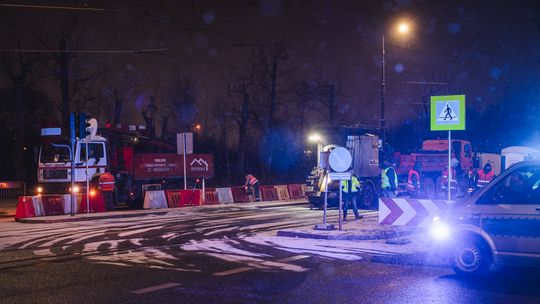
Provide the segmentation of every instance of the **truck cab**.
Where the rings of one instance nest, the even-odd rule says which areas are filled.
[[[97,130],[97,121],[93,131],[89,135],[82,139],[77,138],[74,146],[75,150],[72,158],[71,147],[66,144],[48,144],[40,146],[38,157],[38,185],[36,191],[39,194],[56,193],[69,193],[71,185],[72,165],[72,160],[74,163],[74,181],[77,185],[73,192],[78,192],[86,188],[86,183],[95,177],[105,172],[108,165],[107,146],[107,139],[95,134]]]

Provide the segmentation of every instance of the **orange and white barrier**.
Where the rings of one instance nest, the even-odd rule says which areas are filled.
[[[23,196],[19,197],[19,201],[16,209],[15,220],[18,220],[22,218],[45,216],[71,214],[71,195],[67,194],[68,195],[53,195]],[[91,196],[89,202],[90,212],[105,212],[105,207],[103,197],[99,194]],[[74,213],[86,213],[87,207],[85,194],[77,194],[74,206]]]
[[[173,208],[191,206],[198,206],[202,205],[202,197],[201,193],[202,191],[198,189],[192,190],[165,190],[165,193],[167,201],[167,205],[169,208]]]
[[[143,204],[144,209],[158,209],[219,204],[240,203],[250,202],[250,198],[244,187],[230,187],[228,188],[210,188],[205,190],[203,203],[203,195],[201,189],[187,190],[158,190],[146,191]],[[23,196],[19,197],[15,218],[17,220],[23,218],[56,215],[70,214],[73,206],[73,213],[86,213],[88,208],[90,212],[106,212],[105,205],[103,196],[99,193],[91,195],[88,205],[86,201],[86,194],[82,193],[76,195],[76,200],[72,206],[71,201],[71,194],[53,195]],[[271,201],[295,199],[300,199],[304,197],[304,186],[300,184],[293,184],[289,185],[260,186],[262,201]]]
[[[274,186],[277,192],[278,198],[278,200],[288,200],[290,199],[287,185],[278,185]]]

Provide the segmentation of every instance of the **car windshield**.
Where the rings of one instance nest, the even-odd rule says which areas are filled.
[[[69,150],[67,148],[63,147],[55,147],[48,145],[46,146],[41,146],[40,161],[42,163],[60,163],[69,162],[70,160]]]

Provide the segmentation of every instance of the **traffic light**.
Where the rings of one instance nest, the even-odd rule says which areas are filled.
[[[86,114],[82,113],[79,113],[76,117],[77,121],[76,125],[77,137],[81,139],[86,137],[87,134],[85,130],[86,130]]]

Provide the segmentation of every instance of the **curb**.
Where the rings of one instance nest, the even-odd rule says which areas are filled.
[[[299,232],[293,231],[280,230],[277,232],[277,236],[287,237],[304,238],[314,239],[331,240],[372,240],[389,239],[394,237],[401,236],[409,233],[402,232],[390,231],[386,232],[372,233],[366,232],[366,234],[344,235],[317,234],[313,233]]]
[[[133,213],[117,214],[113,214],[94,216],[77,216],[61,218],[45,218],[41,217],[27,218],[19,219],[18,222],[23,223],[35,224],[42,223],[59,223],[72,222],[87,221],[107,219],[137,217],[151,215],[165,215],[171,211],[154,211],[156,212]]]
[[[59,216],[39,217],[21,218],[16,222],[31,224],[56,223],[87,221],[108,219],[123,218],[137,217],[151,215],[163,215],[180,210],[184,210],[189,207],[184,207],[180,208],[171,208],[157,209],[153,212],[152,209],[147,210],[127,211],[115,211],[115,213],[103,213],[99,215],[95,215],[98,213],[90,213],[93,215],[77,214],[73,217],[63,216],[56,218]],[[246,206],[243,204],[237,203],[212,205],[194,206],[188,206],[191,207],[195,207],[199,210],[206,208],[235,207],[244,208],[263,209],[275,207],[298,206],[305,204],[306,201],[289,202],[283,201],[278,201],[273,205],[271,200],[262,205],[256,205]],[[8,217],[13,217],[14,216],[6,216]]]

